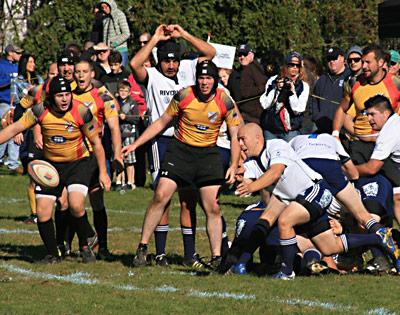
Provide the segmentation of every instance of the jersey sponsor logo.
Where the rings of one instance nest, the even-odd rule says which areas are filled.
[[[66,142],[67,141],[65,137],[61,136],[52,136],[51,139],[52,142],[56,144],[61,144]]]
[[[66,122],[64,126],[65,128],[69,133],[73,132],[74,128],[73,124],[70,122]]]
[[[177,90],[161,90],[159,91],[160,95],[161,96],[173,96],[179,91]]]
[[[161,175],[166,176],[168,176],[168,171],[163,171],[162,170]]]
[[[236,228],[236,237],[240,237],[239,236],[241,233],[246,223],[246,220],[242,219],[241,219],[237,221]]]
[[[207,126],[202,125],[198,124],[195,124],[195,127],[199,130],[204,131],[209,129],[209,127]]]
[[[208,112],[208,115],[207,113],[208,118],[211,123],[215,123],[218,117],[218,113],[214,112]]]
[[[332,196],[331,192],[327,189],[324,189],[324,191],[318,203],[322,208],[326,208],[331,204],[332,200]]]
[[[371,197],[376,197],[378,193],[379,187],[378,183],[377,182],[373,182],[363,186],[362,188],[366,196]]]

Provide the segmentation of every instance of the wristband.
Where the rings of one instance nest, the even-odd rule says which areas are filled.
[[[339,137],[339,131],[337,130],[333,130],[332,135],[332,136],[337,137]]]

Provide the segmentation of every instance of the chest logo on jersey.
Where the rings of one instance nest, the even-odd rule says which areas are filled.
[[[211,123],[215,123],[218,117],[218,113],[216,112],[208,112],[207,117],[208,115],[208,118]]]
[[[377,182],[373,182],[363,186],[362,188],[366,196],[371,197],[376,197],[378,193],[379,185],[378,186]]]
[[[82,104],[84,104],[84,106],[88,108],[92,111],[93,107],[93,105],[91,101],[86,101]]]
[[[51,139],[52,142],[56,144],[61,144],[66,142],[67,141],[65,137],[61,136],[52,136]]]
[[[199,130],[204,131],[209,129],[209,127],[207,126],[202,125],[198,124],[195,124],[195,127]]]
[[[72,123],[70,122],[66,122],[64,126],[66,130],[70,133],[72,133],[74,129],[74,127]]]

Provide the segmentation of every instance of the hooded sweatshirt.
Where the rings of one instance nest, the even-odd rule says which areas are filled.
[[[118,8],[116,2],[113,0],[103,0],[98,3],[104,3],[108,5],[111,9],[110,14],[105,16],[103,20],[103,41],[110,47],[114,48],[120,52],[128,52],[127,41],[130,36],[130,32],[126,17],[124,13]]]

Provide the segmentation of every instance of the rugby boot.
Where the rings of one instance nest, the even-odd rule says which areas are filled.
[[[135,257],[133,259],[133,265],[134,267],[138,267],[147,265],[147,245],[143,244],[139,244],[139,245],[137,249]]]

